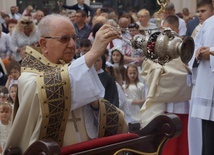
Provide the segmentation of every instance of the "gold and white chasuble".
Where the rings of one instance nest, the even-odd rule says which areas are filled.
[[[19,107],[14,121],[12,127],[11,134],[10,134],[5,148],[19,146],[23,152],[28,148],[28,146],[37,140],[42,139],[52,139],[58,142],[59,146],[65,146],[88,140],[94,138],[113,135],[114,134],[125,132],[127,131],[127,125],[124,120],[123,112],[111,104],[107,101],[100,99],[99,102],[100,107],[98,112],[93,112],[92,108],[88,105],[82,106],[72,111],[71,106],[72,104],[70,78],[69,80],[68,69],[69,64],[54,64],[52,63],[40,53],[30,47],[26,48],[25,56],[22,62],[22,74],[19,81],[19,87],[18,96],[23,98],[19,103]]]

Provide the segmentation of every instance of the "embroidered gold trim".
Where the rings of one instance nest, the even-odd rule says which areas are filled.
[[[36,79],[37,84],[38,94],[40,102],[40,105],[42,113],[42,122],[39,139],[52,139],[58,142],[62,147],[66,124],[70,112],[71,104],[71,95],[70,82],[69,77],[67,72],[68,70],[68,65],[54,64],[52,63],[40,53],[28,46],[26,49],[25,57],[22,62],[22,72],[28,71],[29,72],[33,72],[38,74],[37,81]]]
[[[123,114],[113,105],[106,100],[102,99],[100,101],[99,99],[100,105],[100,123],[98,137],[101,137],[114,135],[118,133],[122,133],[124,124],[125,123],[124,121]]]

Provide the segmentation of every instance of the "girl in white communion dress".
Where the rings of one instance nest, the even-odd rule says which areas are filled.
[[[0,105],[0,153],[1,155],[4,146],[7,140],[7,138],[10,132],[12,124],[11,119],[12,107],[10,103],[6,102],[1,102]]]
[[[133,64],[129,64],[126,70],[126,82],[123,86],[125,91],[126,99],[127,103],[125,108],[126,114],[125,112],[127,122],[136,121],[140,122],[141,115],[140,110],[145,101],[145,88],[143,83],[139,81],[137,65]]]

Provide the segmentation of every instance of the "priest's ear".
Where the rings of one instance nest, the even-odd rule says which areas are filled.
[[[46,53],[47,49],[46,46],[47,48],[46,43],[47,43],[45,38],[43,37],[41,38],[40,38],[39,42],[41,51],[43,52],[41,53]]]

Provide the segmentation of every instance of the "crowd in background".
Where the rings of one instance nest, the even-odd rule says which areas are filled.
[[[135,12],[126,12],[119,14],[114,10],[108,10],[108,8],[101,8],[93,9],[82,1],[78,0],[77,4],[73,6],[68,6],[59,2],[58,3],[60,10],[59,14],[67,16],[73,24],[77,35],[76,48],[76,53],[74,59],[78,59],[90,50],[96,33],[103,24],[109,24],[116,28],[122,30],[121,39],[116,39],[109,43],[106,50],[105,55],[96,61],[94,65],[98,75],[105,89],[105,98],[123,111],[127,122],[138,121],[141,107],[145,103],[147,91],[147,86],[140,76],[142,69],[142,64],[144,60],[144,54],[142,49],[132,49],[130,40],[137,35],[150,35],[152,31],[158,29],[161,25],[167,27],[171,24],[171,29],[175,31],[183,39],[187,36],[195,37],[195,34],[199,31],[197,26],[203,23],[209,17],[213,15],[213,7],[203,9],[206,11],[210,9],[209,15],[205,17],[201,9],[209,3],[196,6],[199,14],[190,13],[187,7],[182,10],[176,10],[182,12],[175,12],[174,5],[171,3],[166,7],[163,15],[161,16],[155,13],[151,16],[149,10],[143,8]],[[0,152],[6,141],[6,138],[9,133],[12,120],[13,107],[18,89],[18,79],[21,73],[21,63],[24,56],[25,46],[32,46],[39,49],[39,40],[37,32],[37,26],[41,20],[45,15],[42,10],[35,10],[30,4],[21,14],[17,6],[11,6],[8,13],[1,12],[0,19],[1,24],[0,29],[0,79],[0,121]],[[188,146],[188,136],[186,132],[186,137],[176,144],[171,146],[183,151],[181,155],[197,155],[192,150],[191,141]],[[187,100],[185,110],[181,112],[175,112],[166,108],[166,112],[180,114],[184,114],[188,119],[189,109],[189,102]],[[177,18],[178,24],[173,27],[173,18]],[[66,40],[70,36],[60,36],[60,40]],[[164,21],[168,16],[172,17],[167,21],[168,25]],[[183,129],[183,132],[188,130],[187,128],[188,120],[186,120],[186,129]],[[199,144],[198,150],[201,151],[202,146]],[[158,23],[158,18],[161,18],[162,22]],[[166,155],[170,153],[166,150],[164,150]],[[174,155],[180,155],[178,150]],[[196,134],[202,135],[201,130]],[[198,139],[202,143],[202,137]],[[173,149],[169,147],[166,149]],[[200,128],[200,125],[196,127]]]

